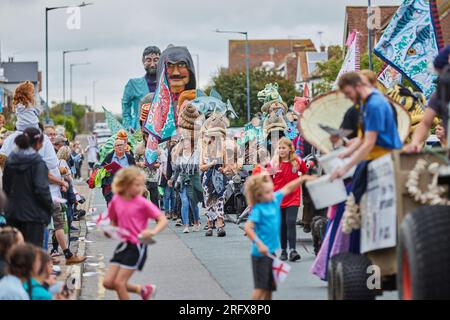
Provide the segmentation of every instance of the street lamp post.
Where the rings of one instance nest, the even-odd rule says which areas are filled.
[[[66,9],[72,6],[59,6],[57,7],[45,7],[45,54],[46,68],[45,72],[46,82],[46,90],[45,121],[47,124],[49,121],[49,89],[48,85],[49,81],[48,76],[48,12],[53,10],[62,9]],[[94,4],[92,3],[87,3],[83,2],[80,4],[76,6],[78,7],[82,7]]]
[[[245,55],[246,71],[247,103],[247,119],[249,123],[251,119],[250,97],[250,64],[249,47],[248,32],[246,31],[224,31],[217,29],[214,31],[217,33],[227,33],[240,34],[245,35]]]
[[[96,86],[97,80],[94,80],[93,83],[93,107],[92,105],[93,112],[93,123],[95,126],[96,120],[96,108],[95,110],[96,102]]]
[[[191,54],[196,57],[196,81],[198,85],[200,82],[200,78],[199,61],[199,54],[197,54],[193,53],[195,54]]]
[[[85,63],[78,63],[70,64],[70,105],[72,110],[73,96],[72,97],[73,89],[73,80],[72,82],[73,76],[72,78],[73,71],[73,67],[77,66],[88,65],[91,63],[87,62]],[[64,126],[66,123],[67,113],[65,109],[65,103],[64,105]]]
[[[75,52],[88,51],[88,48],[83,48],[85,49],[67,50],[63,51],[63,103],[67,102],[66,101],[65,81],[65,55],[69,53]]]
[[[372,16],[371,5],[371,0],[368,0],[368,45],[369,63],[369,69],[372,70],[373,70],[372,51],[372,19],[371,14]]]
[[[73,100],[72,98],[74,97],[72,95],[73,91],[73,76],[72,78],[73,71],[73,67],[87,65],[91,64],[88,62],[84,63],[76,63],[70,64],[70,102],[74,101]]]

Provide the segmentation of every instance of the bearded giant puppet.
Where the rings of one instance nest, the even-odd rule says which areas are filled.
[[[131,131],[137,130],[139,127],[140,112],[139,107],[140,100],[149,93],[155,92],[157,85],[157,68],[161,53],[159,48],[155,46],[150,46],[144,49],[142,57],[142,62],[147,73],[142,77],[130,79],[125,86],[122,102],[122,110],[123,126],[126,130]]]
[[[187,100],[191,100],[195,95],[196,82],[194,64],[191,55],[186,47],[176,46],[169,46],[161,55],[158,65],[157,72],[157,87],[151,104],[147,105],[148,111],[145,110],[145,121],[143,121],[142,130],[148,134],[145,156],[146,161],[149,166],[153,165],[157,159],[157,154],[158,144],[175,136],[178,127],[179,103],[188,92],[194,95]]]

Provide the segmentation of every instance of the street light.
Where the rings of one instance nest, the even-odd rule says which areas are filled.
[[[90,65],[90,62],[85,62],[87,63],[76,63],[70,64],[70,102],[74,101],[72,99],[73,96],[72,95],[73,90],[72,81],[73,67],[80,66]]]
[[[192,56],[196,57],[196,79],[197,77],[196,81],[198,85],[200,82],[200,78],[199,61],[199,54],[197,54],[193,53]]]
[[[49,121],[49,102],[48,91],[49,93],[48,84],[48,12],[53,10],[62,9],[66,9],[70,7],[83,7],[94,4],[92,3],[88,3],[82,2],[82,3],[76,6],[65,6],[49,7],[45,7],[45,49],[46,69],[45,73],[46,81],[46,95],[45,122],[48,123]]]
[[[217,29],[214,31],[217,33],[225,33],[240,34],[245,35],[245,39],[246,43],[245,47],[246,63],[246,72],[247,92],[247,119],[249,123],[251,119],[250,102],[250,64],[249,49],[248,32],[246,31],[224,31]]]
[[[93,111],[93,122],[95,125],[96,121],[96,112],[95,108],[96,102],[96,86],[97,80],[94,80],[93,83],[93,103],[92,107]]]
[[[63,51],[63,103],[67,102],[66,101],[65,80],[65,56],[67,53],[80,52],[84,51],[88,51],[88,48],[85,48],[83,49],[67,50]]]

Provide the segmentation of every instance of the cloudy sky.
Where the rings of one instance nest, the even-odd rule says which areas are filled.
[[[228,56],[228,39],[240,39],[234,35],[213,33],[214,29],[235,30],[247,30],[251,39],[268,39],[311,38],[318,48],[319,42],[318,31],[323,31],[322,40],[325,45],[342,43],[345,5],[367,5],[367,0],[160,0],[88,0],[95,4],[81,9],[81,24],[79,30],[68,30],[67,21],[70,16],[65,10],[49,11],[49,101],[62,101],[62,50],[89,48],[88,52],[66,54],[66,64],[90,62],[90,65],[75,67],[73,75],[73,99],[78,102],[92,104],[93,92],[93,82],[96,81],[96,107],[103,105],[116,112],[120,112],[123,87],[129,78],[143,75],[141,59],[143,47],[154,44],[163,49],[169,44],[184,45],[200,57],[200,84],[204,87],[220,66],[227,66]],[[45,71],[45,7],[80,4],[83,0],[0,0],[0,31],[1,57],[3,61],[12,56],[18,61],[38,61],[40,70]],[[398,5],[402,0],[372,0],[373,5]],[[68,71],[66,77],[66,93],[69,97]],[[45,87],[41,94],[45,98]]]

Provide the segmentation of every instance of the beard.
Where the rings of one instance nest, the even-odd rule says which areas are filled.
[[[145,69],[148,75],[151,76],[155,76],[157,72],[157,68],[155,67],[150,67]]]

